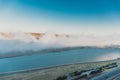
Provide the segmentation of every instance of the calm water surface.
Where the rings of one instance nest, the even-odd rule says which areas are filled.
[[[79,63],[87,62],[102,61],[108,59],[112,59],[116,58],[120,56],[120,49],[95,49],[97,48],[93,49],[88,49],[89,48],[85,49],[71,50],[68,51],[58,52],[43,54],[39,54],[27,56],[25,56],[10,58],[0,59],[0,73],[5,72],[15,71],[20,70],[24,70],[34,68],[42,68],[46,67],[59,65],[64,64]]]

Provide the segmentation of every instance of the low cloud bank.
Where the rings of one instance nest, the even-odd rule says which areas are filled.
[[[30,34],[26,33],[28,34],[22,33],[11,33],[13,34],[6,33],[2,34],[4,33],[0,34],[0,54],[12,52],[19,52],[32,51],[36,51],[44,49],[55,48],[71,47],[82,46],[99,46],[101,47],[111,45],[120,45],[120,37],[119,37],[120,35],[115,35],[105,36],[101,36],[85,35],[63,35],[65,34],[61,35],[55,34],[50,33],[42,34],[42,36],[37,36],[36,38],[36,35]]]

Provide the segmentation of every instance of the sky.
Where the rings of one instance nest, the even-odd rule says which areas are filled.
[[[86,34],[103,35],[116,34],[120,34],[120,0],[0,0],[0,32],[43,32],[41,33],[48,32],[58,33],[75,34]]]

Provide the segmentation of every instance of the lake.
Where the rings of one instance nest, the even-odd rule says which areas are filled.
[[[58,52],[53,52],[52,54],[52,52],[44,54],[45,53],[41,54],[37,54],[26,56],[15,57],[9,58],[0,59],[0,73],[7,72],[22,70],[24,70],[34,68],[44,68],[48,67],[61,65],[66,64],[80,63],[89,62],[101,61],[115,59],[120,57],[120,49],[107,48],[103,49],[99,48],[85,48],[83,49],[78,49],[66,51]]]

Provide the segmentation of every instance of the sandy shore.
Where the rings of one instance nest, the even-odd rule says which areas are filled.
[[[76,71],[77,70],[84,70],[93,68],[102,66],[110,63],[117,62],[118,66],[120,66],[120,59],[116,59],[116,60],[105,61],[95,62],[81,63],[74,64],[64,65],[53,67],[46,68],[42,69],[34,69],[23,71],[16,72],[10,73],[4,75],[0,75],[0,80],[52,80],[59,76],[72,72]]]

